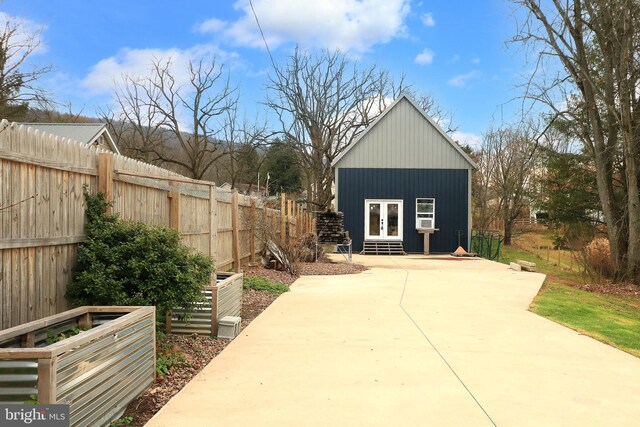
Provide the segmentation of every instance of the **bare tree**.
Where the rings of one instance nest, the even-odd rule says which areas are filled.
[[[268,85],[270,92],[266,103],[278,116],[283,128],[283,137],[294,142],[307,177],[308,201],[318,208],[327,208],[332,200],[331,188],[333,179],[331,163],[346,147],[350,145],[384,108],[389,97],[393,96],[388,72],[379,70],[376,66],[365,68],[347,58],[344,54],[325,50],[314,55],[296,49],[284,66],[276,66]]]
[[[480,163],[481,187],[476,190],[485,196],[481,209],[484,209],[484,219],[496,215],[502,219],[504,228],[504,245],[510,245],[512,236],[514,222],[520,215],[532,196],[534,175],[537,161],[538,145],[534,137],[533,128],[529,125],[513,126],[490,130],[484,137],[480,152]]]
[[[326,50],[313,54],[296,49],[283,66],[275,66],[268,85],[270,92],[266,104],[277,114],[282,126],[283,139],[293,141],[298,152],[300,162],[306,175],[308,202],[321,209],[327,208],[331,203],[333,178],[331,163],[343,151],[362,133],[389,104],[403,92],[410,92],[422,107],[448,128],[451,123],[431,96],[417,94],[405,82],[403,77],[396,81],[390,77],[389,72],[375,66],[363,67],[340,52]]]
[[[572,125],[574,134],[579,137],[594,162],[598,192],[607,228],[615,279],[629,279],[640,284],[640,94],[638,90],[640,85],[640,5],[637,0],[578,0],[541,2],[537,0],[512,0],[528,14],[514,41],[532,46],[539,52],[537,72],[528,83],[526,96],[543,103]],[[560,70],[555,74],[534,80],[546,70],[555,70],[559,64]]]
[[[251,184],[257,182],[260,167],[265,158],[258,150],[267,144],[267,140],[273,134],[268,129],[267,121],[251,120],[245,115],[240,119],[238,108],[230,108],[225,113],[224,126],[221,135],[226,155],[221,167],[233,188],[238,183]]]
[[[157,164],[172,165],[182,172],[195,179],[204,179],[210,171],[215,162],[225,155],[225,144],[221,137],[221,133],[224,127],[224,115],[230,109],[235,108],[237,101],[236,89],[231,86],[229,76],[215,60],[194,62],[190,61],[188,65],[188,82],[184,84],[180,83],[172,66],[172,60],[153,60],[150,77],[138,79],[127,76],[123,77],[123,83],[116,91],[116,105],[123,115],[118,118],[133,124],[141,153],[150,161]]]
[[[1,24],[0,31],[0,117],[10,120],[19,120],[27,113],[29,102],[44,99],[46,94],[42,89],[36,86],[36,81],[43,75],[51,71],[51,66],[33,66],[27,63],[28,58],[32,55],[41,44],[41,32],[29,33],[21,21],[8,17]]]
[[[155,102],[159,99],[159,93],[155,86],[149,84],[145,85],[145,81],[128,76],[122,76],[122,82],[117,87],[114,96],[115,105],[99,112],[100,117],[108,126],[111,133],[118,142],[121,149],[125,155],[143,160],[152,164],[156,158],[155,152],[164,150],[162,146],[166,138],[166,130],[163,126],[164,118],[155,106]]]

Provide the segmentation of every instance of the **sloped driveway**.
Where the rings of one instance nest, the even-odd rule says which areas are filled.
[[[640,418],[640,359],[584,336],[527,311],[545,276],[538,274],[513,272],[503,265],[483,260],[456,261],[407,255],[403,257],[359,257],[355,260],[374,267],[360,275],[303,277],[294,284],[291,292],[281,296],[146,425],[153,426],[306,426],[346,425],[495,426],[638,426]]]

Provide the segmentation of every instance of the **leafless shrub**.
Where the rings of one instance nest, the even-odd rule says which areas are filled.
[[[298,275],[300,262],[312,262],[316,260],[317,251],[322,252],[321,248],[316,249],[317,238],[314,233],[299,234],[295,232],[291,233],[288,224],[285,228],[285,239],[282,238],[280,217],[275,218],[276,210],[271,210],[267,212],[262,209],[250,209],[244,211],[241,216],[241,220],[245,229],[249,229],[262,245],[262,263],[266,268],[281,267],[292,275]]]
[[[604,238],[594,238],[585,248],[585,264],[586,270],[590,276],[598,281],[598,282],[607,277],[611,277],[614,271],[610,254],[610,247],[608,239]]]

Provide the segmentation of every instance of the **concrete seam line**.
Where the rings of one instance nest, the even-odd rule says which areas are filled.
[[[482,405],[467,386],[451,365],[433,343],[411,315],[405,308],[403,304],[404,297],[409,275],[409,271],[402,267],[394,259],[393,261],[399,268],[405,272],[405,279],[399,304],[400,307],[405,314],[423,336],[429,344],[443,361],[473,399],[492,424],[497,427],[497,425]]]

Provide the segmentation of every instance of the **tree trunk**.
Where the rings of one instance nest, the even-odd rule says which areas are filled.
[[[504,215],[503,222],[504,220],[504,235],[503,244],[507,246],[511,245],[512,241],[513,225],[513,221],[510,217],[509,215]]]

